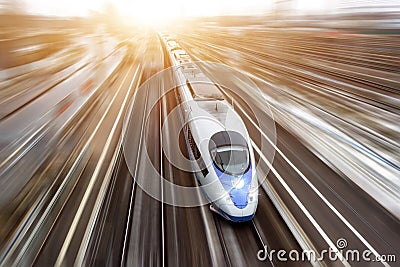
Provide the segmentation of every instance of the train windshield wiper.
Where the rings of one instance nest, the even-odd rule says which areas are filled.
[[[224,164],[222,159],[219,153],[217,151],[217,155],[219,158],[219,162],[218,162],[221,167],[221,169],[225,172]]]

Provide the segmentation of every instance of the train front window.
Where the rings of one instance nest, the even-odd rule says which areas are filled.
[[[223,172],[231,175],[238,176],[244,174],[248,170],[250,165],[249,154],[247,147],[239,146],[225,146],[216,148],[211,151],[211,155],[214,163],[219,170]]]

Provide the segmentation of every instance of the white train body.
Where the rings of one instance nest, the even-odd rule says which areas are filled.
[[[169,54],[176,76],[180,85],[176,90],[182,106],[182,114],[185,125],[184,130],[188,151],[197,180],[207,198],[212,202],[210,208],[225,218],[232,221],[246,221],[253,218],[258,204],[258,184],[254,156],[249,135],[243,121],[226,100],[218,87],[207,78],[184,50],[180,48],[177,42],[168,36],[162,35],[162,39]]]

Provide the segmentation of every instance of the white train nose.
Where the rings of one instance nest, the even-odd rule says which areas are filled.
[[[258,199],[254,199],[253,201],[248,203],[245,208],[239,208],[234,205],[231,201],[228,201],[223,198],[217,201],[210,205],[210,210],[211,210],[216,213],[229,220],[237,222],[242,221],[247,221],[252,219],[253,218],[257,208],[258,203]]]

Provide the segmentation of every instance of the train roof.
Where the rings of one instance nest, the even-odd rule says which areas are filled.
[[[179,66],[189,88],[190,92],[192,96],[195,101],[200,100],[224,100],[224,96],[215,84],[211,80],[207,78],[199,68],[192,60],[190,56],[176,41],[166,34],[162,33],[162,36],[168,48],[170,54],[173,59]]]
[[[179,44],[175,41],[173,40],[168,40],[166,44],[167,44],[167,47],[171,50],[178,48],[180,48]]]
[[[182,64],[180,67],[190,91],[192,96],[194,100],[224,100],[224,96],[214,83],[203,73],[195,63],[191,62],[190,63]]]
[[[224,97],[220,90],[209,80],[203,78],[206,78],[202,72],[199,77],[194,78],[190,79],[187,79],[187,84],[194,100],[211,100],[209,99],[216,100],[224,100]]]
[[[181,49],[176,49],[172,51],[171,52],[172,56],[177,60],[179,64],[184,64],[182,63],[190,62],[191,60],[190,56],[183,50]]]

